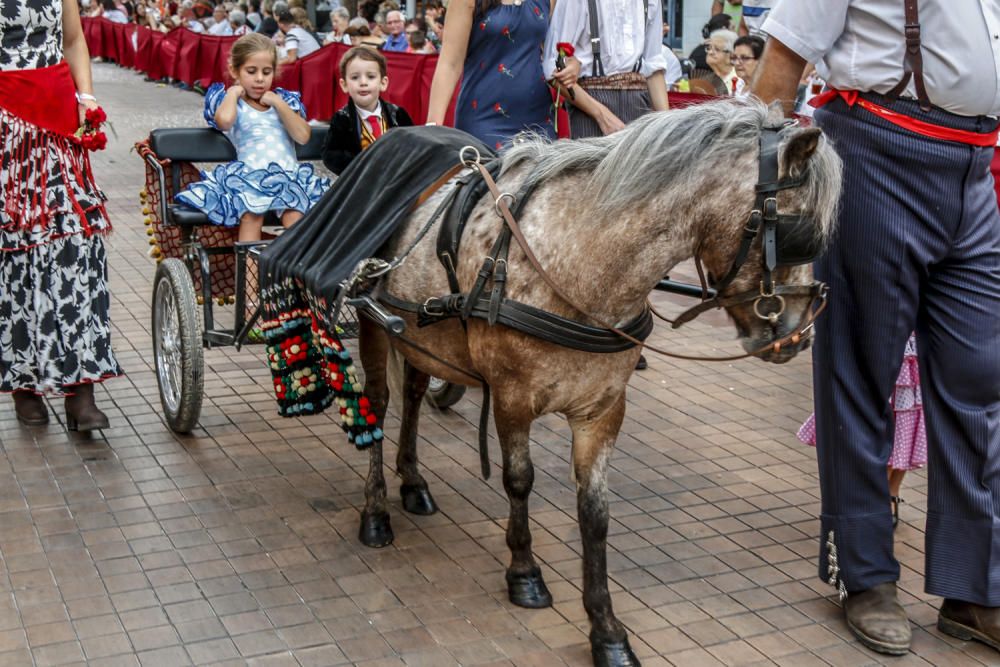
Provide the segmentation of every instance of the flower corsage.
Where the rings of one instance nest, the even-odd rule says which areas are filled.
[[[99,128],[107,122],[107,115],[101,107],[86,110],[84,125],[83,123],[74,135],[83,148],[89,151],[97,151],[105,149],[107,145],[107,135]]]

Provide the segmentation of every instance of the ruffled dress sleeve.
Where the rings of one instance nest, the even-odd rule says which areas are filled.
[[[224,84],[218,82],[211,85],[207,90],[205,96],[205,103],[203,116],[208,125],[214,129],[219,129],[215,121],[215,115],[219,107],[225,98],[226,90]]]
[[[301,98],[301,93],[290,91],[279,87],[273,91],[295,112],[303,118],[306,119],[306,109]]]

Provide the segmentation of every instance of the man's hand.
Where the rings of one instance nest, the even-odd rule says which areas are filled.
[[[612,112],[606,107],[602,106],[602,108],[595,119],[604,135],[609,135],[625,128],[625,124]]]
[[[574,57],[569,57],[565,59],[565,67],[555,72],[552,78],[557,82],[560,87],[567,90],[577,83],[581,67],[579,60]]]

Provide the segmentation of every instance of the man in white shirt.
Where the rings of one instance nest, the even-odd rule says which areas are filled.
[[[740,35],[753,35],[766,37],[766,34],[762,27],[773,5],[776,5],[777,0],[743,0],[743,5],[741,21],[739,27],[739,31]]]
[[[573,2],[558,2],[552,15],[543,55],[543,71],[549,81],[555,73],[559,43],[571,43],[581,67],[579,85],[575,86],[570,113],[573,138],[608,134],[621,128],[650,109],[663,110],[669,108],[663,73],[667,67],[662,50],[662,6],[660,0],[618,0],[614,2],[577,0]],[[597,25],[592,25],[589,6],[597,5]]]
[[[214,23],[208,28],[208,34],[219,36],[229,36],[234,33],[230,24],[228,13],[225,7],[221,4],[216,6],[213,12],[213,17]]]
[[[819,97],[814,119],[833,142],[844,163],[844,182],[838,228],[825,255],[816,264],[816,276],[830,285],[829,308],[817,322],[814,367],[818,458],[822,498],[819,576],[840,589],[849,628],[865,646],[888,655],[908,652],[911,628],[895,593],[900,570],[895,558],[886,469],[893,442],[891,395],[908,335],[916,329],[929,457],[929,476],[926,542],[926,592],[945,598],[938,615],[938,629],[962,639],[975,639],[1000,649],[1000,304],[1000,220],[990,167],[1000,107],[1000,3],[969,0],[906,2],[902,0],[823,0],[779,3],[762,27],[771,35],[752,88],[764,100],[791,104],[805,63],[812,61],[832,91]]]

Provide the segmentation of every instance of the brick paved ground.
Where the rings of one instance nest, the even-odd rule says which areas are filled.
[[[137,202],[143,169],[129,146],[153,127],[200,124],[200,97],[149,83],[111,65],[96,65],[97,89],[120,136],[95,162],[118,229],[110,244],[116,349],[129,375],[98,390],[114,427],[93,439],[66,433],[57,401],[50,404],[60,421],[40,430],[18,426],[9,401],[0,402],[0,556],[0,665],[51,665],[88,661],[95,665],[265,664],[270,665],[589,665],[586,618],[580,600],[580,549],[568,463],[568,430],[558,417],[541,420],[532,431],[537,483],[531,506],[536,553],[556,601],[550,610],[527,611],[508,604],[504,585],[506,503],[499,478],[480,480],[474,440],[479,395],[472,391],[452,412],[425,414],[420,453],[441,513],[427,518],[403,514],[391,482],[396,543],[383,550],[367,550],[355,540],[367,457],[353,450],[329,415],[287,421],[276,417],[259,349],[207,352],[206,403],[198,431],[182,438],[164,428],[151,364],[149,300],[153,268]],[[813,450],[798,443],[793,434],[810,409],[810,367],[806,358],[781,367],[755,362],[710,365],[651,360],[651,368],[633,377],[627,416],[612,464],[609,563],[615,604],[645,665],[868,665],[881,661],[851,640],[830,593],[814,576],[818,497]],[[937,600],[922,592],[925,474],[909,476],[896,544],[902,565],[902,598],[916,627],[912,653],[891,665],[967,665],[997,662],[996,652],[941,636],[934,627]],[[688,326],[681,335],[657,329],[655,340],[705,353],[730,343],[734,332],[718,318]]]

